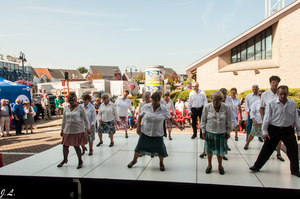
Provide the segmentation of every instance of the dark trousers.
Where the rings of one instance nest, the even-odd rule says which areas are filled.
[[[269,139],[265,142],[255,163],[254,166],[258,168],[262,168],[274,151],[280,140],[284,143],[287,149],[287,155],[290,161],[290,168],[291,172],[299,172],[299,167],[298,150],[298,146],[295,135],[294,130],[291,126],[289,127],[284,127],[282,128],[271,125],[269,125],[268,130],[269,135],[271,139]]]
[[[24,116],[19,116],[18,119],[20,120],[15,120],[15,127],[16,135],[20,135],[22,131],[23,117]]]
[[[203,107],[200,108],[192,108],[191,110],[192,114],[191,119],[192,117],[192,124],[193,132],[193,136],[196,137],[197,135],[197,122],[198,116],[201,122],[202,110],[203,112]],[[200,128],[200,139],[202,136],[202,131]]]

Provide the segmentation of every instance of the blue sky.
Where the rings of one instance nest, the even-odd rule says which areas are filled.
[[[162,65],[168,68],[172,68],[178,73],[185,73],[185,68],[202,57],[250,28],[265,19],[265,0],[154,0],[150,1],[138,0],[88,0],[84,1],[70,0],[53,0],[49,1],[41,0],[7,0],[1,2],[0,13],[1,20],[0,37],[0,54],[18,56],[20,51],[24,52],[28,61],[33,67],[66,68],[77,68],[81,66],[97,65],[120,66],[122,74],[127,66],[133,66],[143,71],[147,65]],[[285,0],[286,7],[295,0]]]

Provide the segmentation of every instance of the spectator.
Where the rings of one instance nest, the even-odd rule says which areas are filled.
[[[44,110],[46,120],[49,120],[47,119],[51,120],[52,119],[50,107],[50,103],[48,94],[44,94],[44,95],[41,101],[42,101],[42,106]]]
[[[28,125],[30,125],[31,133],[33,133],[33,129],[34,117],[35,113],[33,108],[31,107],[29,102],[27,101],[25,102],[24,103],[25,107],[24,110],[25,114],[24,116],[24,120],[26,132],[27,135],[28,133]]]
[[[183,111],[184,105],[180,98],[178,98],[176,103],[175,104],[175,108],[182,113]]]
[[[22,133],[22,126],[23,122],[24,110],[20,99],[16,99],[16,102],[13,107],[13,112],[15,123],[15,124],[16,135],[20,135],[25,133]]]
[[[7,103],[5,99],[2,99],[1,102],[1,109],[0,113],[1,117],[0,123],[1,131],[0,137],[3,137],[5,135],[10,136],[9,129],[10,119],[11,113],[11,109],[9,105]],[[4,133],[4,129],[6,130],[6,134]]]
[[[56,114],[56,118],[60,118],[62,114],[63,110],[63,106],[64,100],[62,98],[61,99],[59,95],[57,95],[55,101]]]

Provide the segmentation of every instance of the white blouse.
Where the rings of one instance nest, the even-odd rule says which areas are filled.
[[[133,111],[133,109],[131,105],[131,102],[129,98],[123,99],[122,96],[119,96],[115,102],[115,106],[117,107],[118,115],[122,117],[126,116],[128,115],[128,111],[127,107],[131,110],[129,111]]]
[[[90,125],[95,125],[95,124],[97,121],[96,117],[96,113],[95,106],[93,106],[90,102],[85,108],[84,104],[80,104],[80,106],[82,106],[84,108],[87,115],[88,119]],[[90,127],[91,126],[87,127],[90,128]]]
[[[115,116],[117,121],[119,121],[119,117],[118,112],[114,103],[110,101],[106,106],[105,103],[102,103],[99,108],[98,111],[99,109],[98,116],[98,120],[102,120],[104,122],[112,121],[114,120],[114,116]]]
[[[148,103],[144,105],[144,106],[141,113],[139,115],[144,118],[143,124],[141,127],[141,132],[146,135],[152,137],[162,137],[164,134],[164,129],[163,124],[165,119],[169,119],[171,118],[170,111],[164,105],[160,105],[154,113],[152,103]]]
[[[24,114],[24,119],[27,119],[27,116],[29,112],[29,110],[26,106],[24,109],[25,115]],[[30,106],[31,112],[33,117],[36,115],[34,110],[32,106]]]
[[[89,123],[86,112],[85,111],[83,107],[78,105],[72,112],[69,107],[70,106],[66,106],[64,109],[63,118],[61,129],[62,130],[67,134],[76,134],[80,133],[85,132],[85,126],[90,126]]]
[[[219,112],[216,112],[212,102],[205,105],[202,114],[200,127],[204,133],[206,131],[210,133],[219,134],[225,133],[230,134],[232,128],[231,123],[231,113],[230,106],[226,104],[221,102],[221,106]]]
[[[177,115],[176,114],[173,101],[172,101],[170,98],[168,103],[163,99],[162,99],[165,103],[168,110],[170,110],[171,107],[173,114],[173,115]]]
[[[254,118],[257,122],[258,124],[262,124],[262,118],[260,112],[260,110],[261,100],[259,99],[257,100],[252,104],[250,113],[250,117],[251,119]]]

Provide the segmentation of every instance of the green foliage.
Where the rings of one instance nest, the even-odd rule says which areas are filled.
[[[83,66],[76,69],[81,73],[81,74],[89,72],[88,71],[88,69]]]
[[[289,98],[295,101],[296,104],[298,109],[300,109],[300,89],[296,88],[290,88],[289,91]],[[178,97],[183,101],[187,101],[185,100],[189,97],[189,93],[193,90],[184,90],[186,91],[176,92],[171,94],[170,97],[174,103],[176,102]],[[252,89],[241,92],[236,96],[239,98],[246,98],[246,96],[252,92]],[[210,97],[210,95],[214,92],[219,90],[213,89],[211,90],[206,90],[204,91],[206,95],[208,102],[210,102],[212,101]],[[228,90],[228,96],[230,96],[230,90]],[[265,90],[269,90],[267,89],[262,89]],[[262,90],[261,88],[260,90]]]

